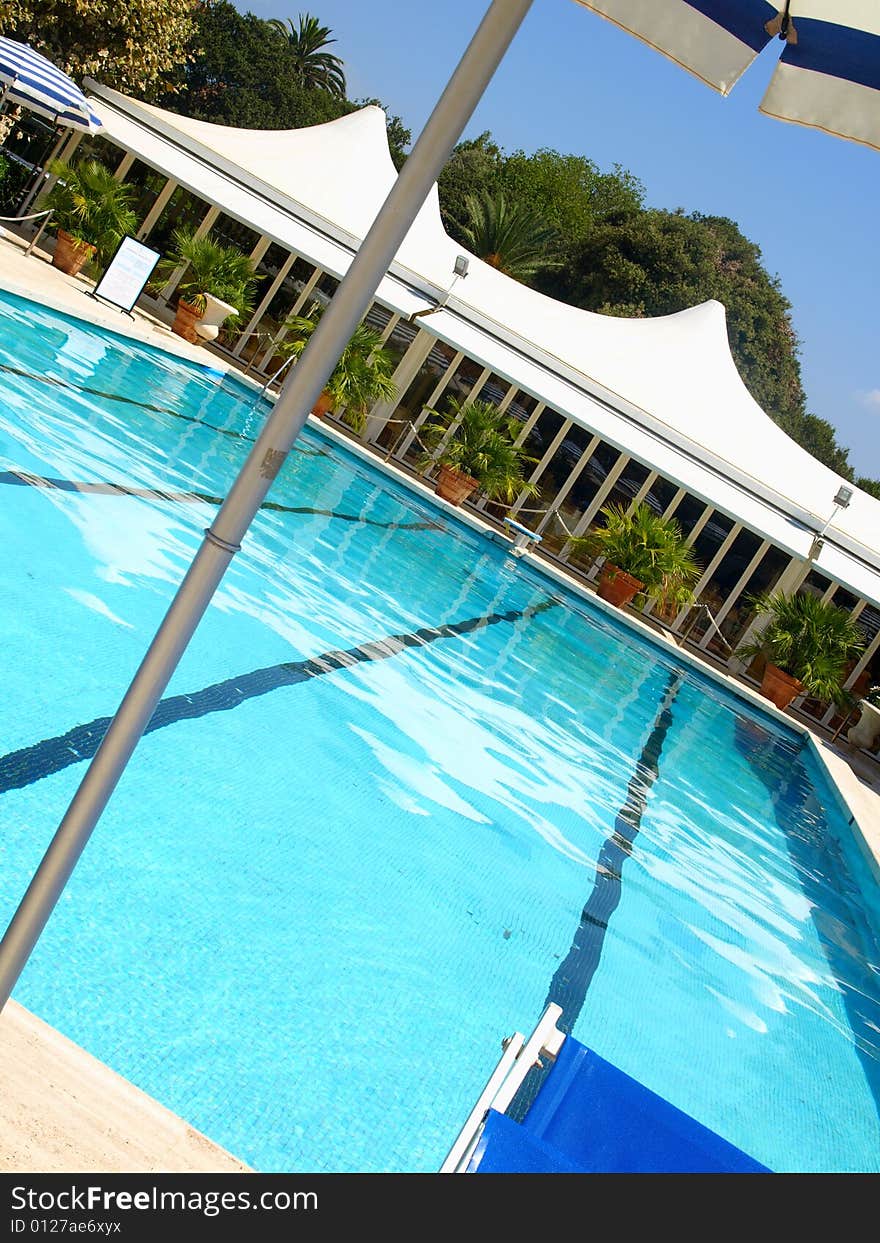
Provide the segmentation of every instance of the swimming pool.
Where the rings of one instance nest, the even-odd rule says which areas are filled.
[[[268,1171],[435,1171],[497,1058],[501,1036],[530,1027],[549,999],[563,1005],[563,1023],[580,1040],[775,1170],[880,1170],[877,905],[874,887],[825,775],[799,737],[422,501],[314,429],[301,436],[174,677],[21,980],[15,998],[257,1169]],[[1,918],[9,919],[215,510],[242,461],[262,414],[245,385],[4,294],[0,298],[0,417],[5,695],[0,706]]]

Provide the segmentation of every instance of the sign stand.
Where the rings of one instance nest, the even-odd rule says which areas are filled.
[[[89,296],[108,302],[133,318],[132,310],[161,256],[159,252],[148,247],[127,234],[120,242],[99,282]]]

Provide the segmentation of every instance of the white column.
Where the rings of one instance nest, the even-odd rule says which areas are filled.
[[[187,264],[179,266],[171,276],[159,295],[158,302],[168,304],[186,270]],[[207,234],[221,213],[220,208],[216,206],[211,206],[192,235],[196,238],[201,238]]]
[[[169,177],[159,193],[152,207],[140,227],[136,235],[139,241],[146,241],[150,233],[158,221],[167,204],[179,183]]]
[[[420,327],[394,370],[393,379],[399,394],[391,400],[377,403],[371,412],[368,427],[369,439],[373,441],[378,439],[394,414],[410,385],[423,367],[426,359],[436,344],[436,338],[431,333]],[[456,353],[445,374],[458,365],[460,360],[464,355]],[[393,442],[395,451],[399,449],[399,441],[404,429],[400,426]],[[412,437],[408,432],[408,439],[403,447],[404,452],[408,448]],[[430,397],[427,404],[431,404]]]
[[[315,268],[312,274],[287,314],[285,321],[280,327],[272,339],[269,346],[260,359],[258,365],[258,370],[263,371],[277,351],[277,347],[287,334],[286,321],[290,318],[299,314],[309,296],[324,273],[323,269]]]
[[[606,498],[616,484],[619,477],[631,459],[630,456],[621,452],[614,465],[609,471],[594,497],[579,519],[573,531],[573,536],[579,536],[586,530],[602,506]],[[563,546],[560,552],[560,560],[567,561],[570,554],[570,541]],[[591,577],[597,572],[598,567],[594,565],[586,576]]]
[[[536,529],[536,533],[541,534],[550,521],[553,512],[559,508],[570,492],[580,475],[586,467],[601,439],[599,435],[594,435],[573,467],[568,477],[558,492],[546,514],[542,517]]]
[[[458,413],[449,426],[436,447],[430,455],[432,464],[436,462],[453,436],[455,431],[464,415],[464,411],[476,400],[474,394],[479,393],[492,373],[492,368],[484,367],[472,386]],[[426,474],[432,468],[428,466],[421,473]],[[416,426],[420,426],[420,420],[416,420]]]
[[[407,453],[418,430],[428,418],[428,411],[435,408],[442,394],[453,378],[456,371],[465,358],[464,352],[458,351],[451,360],[432,391],[424,403],[422,409],[418,415],[412,422],[412,427],[406,433],[402,443],[395,443],[394,450],[394,457],[402,459]],[[409,383],[416,377],[414,372]],[[422,362],[428,357],[426,352]]]
[[[521,447],[536,424],[540,416],[546,408],[546,403],[542,401],[538,401],[531,415],[528,417],[514,443],[516,447]]]
[[[758,548],[737,582],[719,608],[713,619],[719,627],[737,600],[760,562],[770,546],[770,541],[765,540],[760,543]],[[714,633],[710,627],[699,643],[700,649],[706,649]]]
[[[116,181],[122,181],[135,162],[135,157],[134,153],[129,151],[124,154],[118,165],[113,172],[113,176]]]
[[[290,252],[261,300],[257,306],[232,352],[234,356],[240,356],[242,349],[269,306],[277,291],[297,257],[296,252]]]
[[[529,483],[537,483],[562,443],[565,437],[573,426],[573,420],[564,418],[561,426],[542,457],[533,470],[528,480]],[[515,500],[509,511],[510,517],[516,517],[529,498],[527,491],[522,491]]]
[[[655,470],[650,470],[645,480],[633,498],[627,512],[631,515],[642,502],[658,477],[658,472]]]
[[[698,601],[701,594],[710,581],[712,576],[737,537],[742,530],[742,524],[735,522],[730,531],[705,569],[694,589],[693,594],[694,599]],[[672,624],[671,629],[677,630],[693,606],[689,603],[681,609]],[[690,534],[686,542],[692,546],[693,541],[698,533],[695,527]],[[700,524],[700,529],[708,518],[709,514],[704,514]]]
[[[680,487],[674,494],[662,515],[663,521],[672,517],[681,502],[687,494],[686,489]]]
[[[250,253],[250,258],[254,265],[256,267],[272,243],[273,239],[266,235],[262,235],[258,240]]]

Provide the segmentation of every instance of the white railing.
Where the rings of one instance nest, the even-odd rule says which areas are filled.
[[[480,1137],[489,1108],[505,1113],[532,1067],[543,1065],[542,1057],[555,1061],[566,1035],[556,1025],[562,1013],[561,1007],[550,1002],[527,1042],[521,1032],[516,1032],[504,1041],[502,1055],[440,1168],[440,1173],[465,1173]]]

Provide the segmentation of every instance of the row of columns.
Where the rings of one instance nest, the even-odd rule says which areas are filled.
[[[467,356],[456,350],[415,419],[393,442],[385,457],[404,461],[430,409],[436,406]],[[412,342],[395,368],[394,379],[399,394],[404,394],[422,369],[438,339],[419,324]],[[300,255],[290,251],[229,352],[238,359]],[[569,535],[578,536],[587,530],[633,458],[622,450]],[[553,498],[532,527],[539,535],[546,529],[556,509],[563,504],[599,446],[602,438],[595,433]],[[719,626],[736,603],[772,543],[764,538],[713,617]],[[698,600],[745,527],[736,520],[706,566],[694,592]],[[180,183],[169,176],[137,232],[138,240],[147,241]],[[773,586],[776,591],[795,592],[810,573],[812,561],[792,556]],[[539,482],[575,424],[571,418],[563,417],[561,425],[529,477],[530,484]],[[370,413],[362,439],[374,445],[396,411],[396,401],[378,403]],[[324,272],[316,266],[284,318],[300,313]],[[254,351],[255,369],[262,373],[275,355],[284,333],[283,327],[273,335],[264,349]],[[516,444],[523,445],[548,407],[534,394],[537,404],[519,433]],[[880,646],[879,630],[855,667],[848,683],[852,684],[865,669]],[[221,214],[221,207],[210,204],[195,230],[196,237],[206,236]],[[709,502],[686,535],[691,547],[715,511]],[[172,275],[158,298],[162,305],[169,303],[184,272],[183,266]],[[631,501],[631,509],[643,499],[660,475],[652,469]],[[59,148],[59,158],[69,160],[83,136],[75,131]],[[136,160],[134,152],[124,152],[113,173],[122,181]],[[274,241],[263,234],[249,254],[257,265]],[[510,508],[510,516],[527,515],[528,492],[522,491]],[[679,486],[662,516],[671,518],[688,492]],[[480,393],[493,371],[483,366],[471,389],[472,397]],[[511,380],[500,405],[507,409],[519,389]],[[672,631],[679,631],[691,608],[687,605],[671,622]],[[392,313],[382,335],[386,341],[401,318]],[[710,626],[697,643],[705,651],[714,636]],[[557,557],[563,563],[568,561],[570,542],[567,538]],[[740,643],[751,637],[757,624],[754,620],[740,637]],[[732,656],[728,662],[732,672],[742,673],[742,664]],[[852,611],[855,617],[866,607],[866,600],[861,599]],[[836,712],[832,705],[821,719],[827,724]],[[839,585],[832,581],[825,594],[830,599]],[[489,502],[484,497],[476,507],[484,511]],[[598,567],[593,566],[586,577],[595,577]]]

